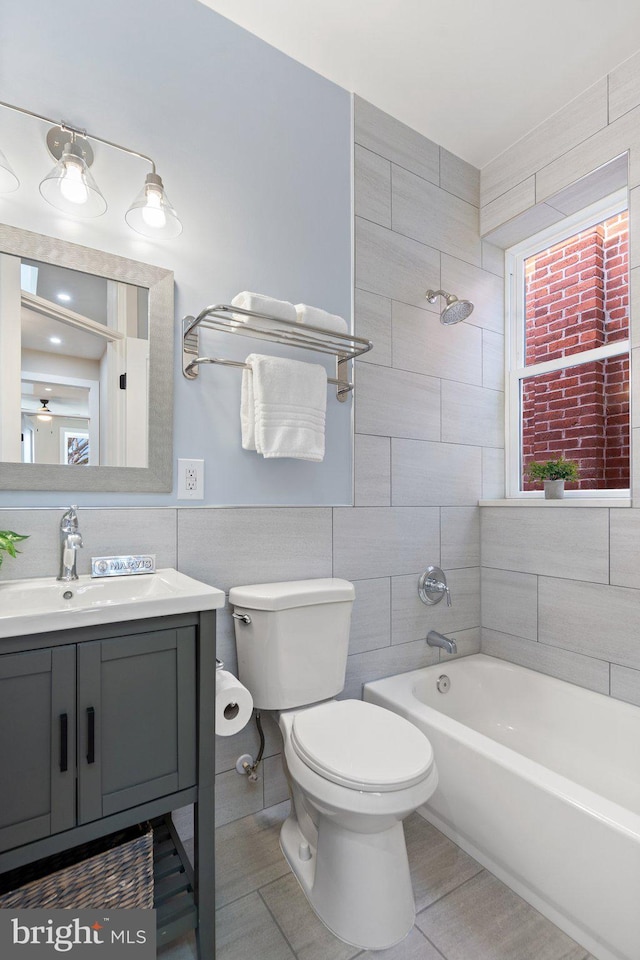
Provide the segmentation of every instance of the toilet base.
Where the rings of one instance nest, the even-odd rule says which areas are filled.
[[[280,843],[284,855],[314,911],[332,933],[345,942],[364,949],[379,950],[390,947],[402,940],[412,928],[415,918],[415,908],[402,822],[398,820],[388,829],[375,833],[358,833],[344,828],[332,818],[321,816],[318,826],[318,847],[312,846],[302,832],[293,813],[287,819],[281,828]]]

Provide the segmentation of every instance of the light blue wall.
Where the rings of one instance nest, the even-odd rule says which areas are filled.
[[[258,290],[294,302],[304,301],[351,318],[350,95],[194,0],[110,0],[106,5],[78,0],[4,0],[0,22],[0,98],[54,118],[60,118],[154,157],[170,198],[184,223],[180,239],[157,244],[137,239],[122,218],[149,169],[145,164],[98,145],[93,171],[110,205],[107,214],[98,220],[72,222],[59,216],[39,198],[38,183],[52,165],[44,146],[45,125],[0,109],[0,144],[23,180],[19,192],[0,198],[0,221],[173,269],[176,281],[176,318],[198,311],[210,302],[226,302],[241,289]],[[327,457],[322,465],[291,461],[268,461],[240,449],[238,420],[240,375],[232,369],[204,368],[198,382],[186,383],[180,371],[179,341],[176,327],[174,472],[176,457],[203,458],[206,462],[205,504],[330,504],[351,502],[351,455],[349,436],[351,404],[330,403]],[[175,504],[175,496],[76,495],[84,505]],[[66,501],[64,494],[0,492],[0,506],[48,506]],[[230,357],[230,337],[221,336],[212,351]]]

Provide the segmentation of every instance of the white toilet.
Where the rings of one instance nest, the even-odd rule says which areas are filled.
[[[351,611],[355,593],[352,583],[336,578],[233,587],[228,595],[234,610],[239,679],[250,691],[257,709],[276,711],[284,743],[284,763],[292,799],[292,810],[281,831],[281,849],[315,912],[336,937],[364,949],[384,949],[400,941],[413,927],[415,912],[402,820],[428,799],[437,787],[437,773],[429,740],[403,717],[362,700],[333,700],[344,687]]]

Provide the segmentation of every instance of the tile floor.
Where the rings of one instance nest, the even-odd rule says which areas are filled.
[[[593,960],[591,955],[535,910],[416,813],[404,821],[416,903],[416,924],[404,941],[389,950],[373,952],[363,951],[337,940],[315,916],[281,854],[278,842],[279,828],[288,811],[288,801],[221,827],[216,831],[217,895],[216,938],[216,960],[371,960],[564,960]],[[196,960],[195,938],[192,934],[159,950],[158,960]],[[175,820],[178,831],[185,837],[190,832],[187,814]]]

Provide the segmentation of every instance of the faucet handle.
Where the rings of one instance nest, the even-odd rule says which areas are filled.
[[[446,577],[441,568],[431,565],[423,573],[420,577],[418,584],[418,594],[423,603],[430,605],[440,602],[445,594],[447,598],[447,606],[451,606],[452,602],[449,588],[447,584]]]

